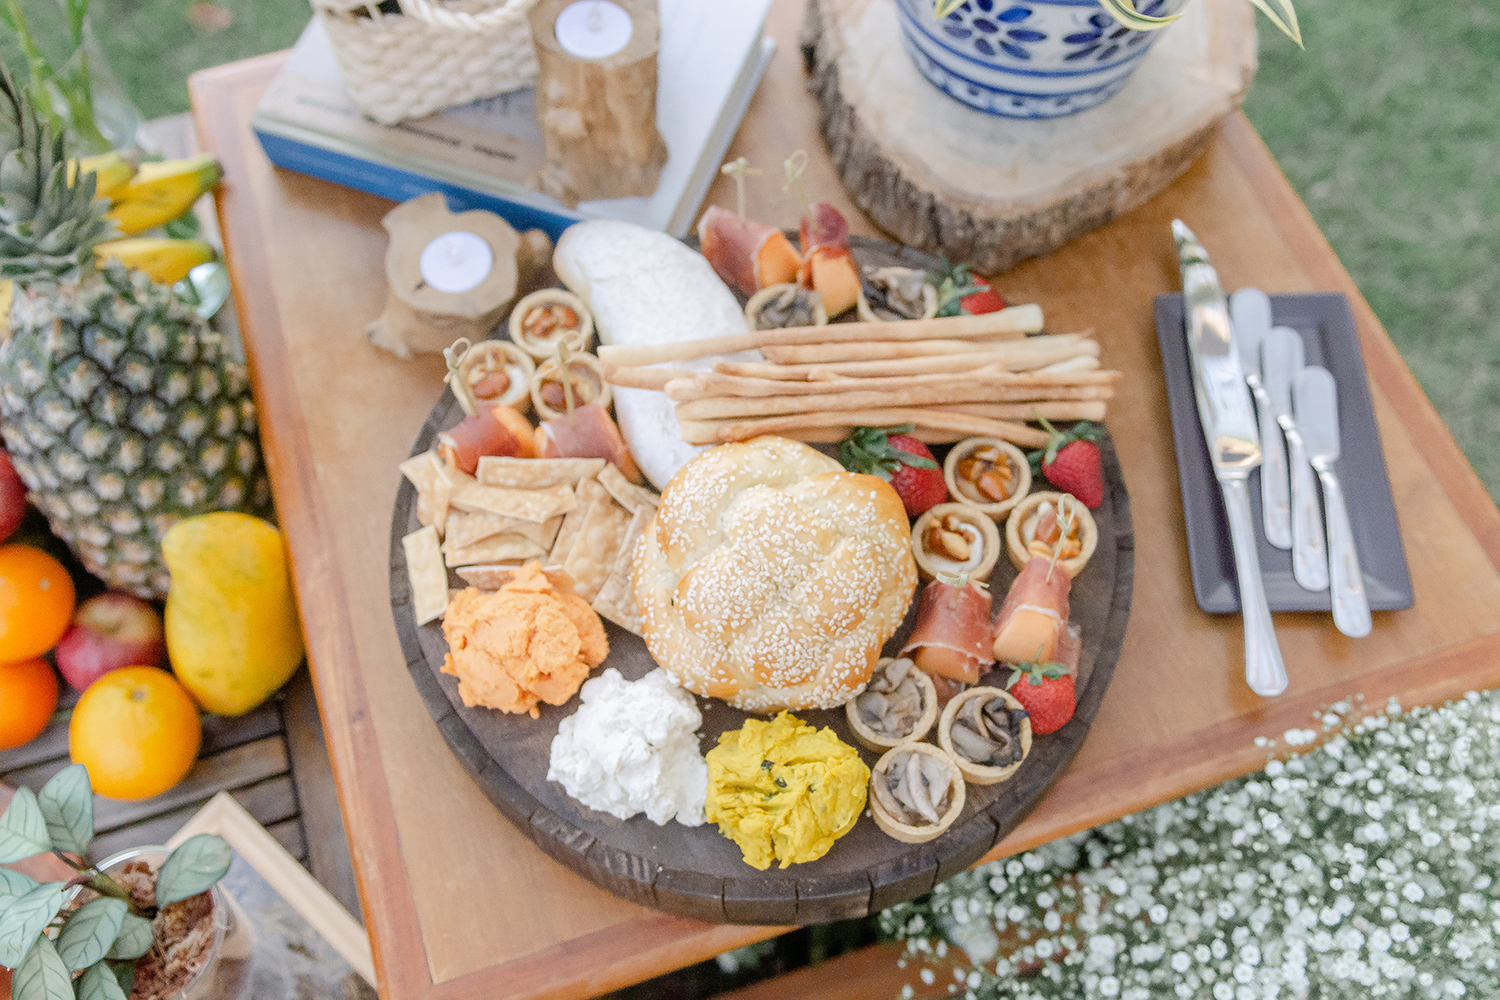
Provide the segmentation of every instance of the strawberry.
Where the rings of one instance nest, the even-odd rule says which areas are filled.
[[[963,296],[960,301],[960,309],[963,314],[979,314],[997,311],[1006,307],[1006,303],[998,292],[994,291],[987,281],[980,277],[972,277],[970,280],[973,285],[981,286],[982,290]]]
[[[948,494],[942,471],[925,444],[908,435],[915,428],[908,424],[888,428],[859,427],[840,445],[840,460],[848,471],[875,475],[891,483],[904,504],[908,517],[915,518],[932,507],[947,500]]]
[[[938,285],[938,307],[936,315],[940,317],[956,316],[963,312],[973,312],[965,307],[970,299],[977,299],[988,292],[989,286],[983,279],[972,277],[967,263],[949,267],[946,271],[929,276],[929,282]],[[991,311],[989,308],[977,311]]]
[[[1088,421],[1080,421],[1066,432],[1060,431],[1043,417],[1040,421],[1051,436],[1048,446],[1030,455],[1034,464],[1058,490],[1072,494],[1089,509],[1095,509],[1102,503],[1104,495],[1102,460],[1096,441],[1100,435],[1100,427]]]
[[[1072,718],[1075,708],[1075,681],[1062,663],[1038,661],[1014,667],[1006,686],[1009,691],[1027,710],[1034,735],[1041,735],[1057,731]]]

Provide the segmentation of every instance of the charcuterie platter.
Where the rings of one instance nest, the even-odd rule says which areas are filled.
[[[1003,334],[1012,372],[1000,378],[935,372],[953,391],[934,397],[923,373],[907,384],[876,374],[867,385],[887,401],[828,412],[806,404],[828,394],[798,376],[799,357],[774,348],[738,354],[740,343],[864,344],[888,344],[959,292],[945,263],[888,243],[839,237],[856,282],[837,336],[810,333],[844,280],[776,282],[769,296],[741,286],[732,303],[748,317],[704,363],[679,342],[665,346],[671,366],[621,335],[627,324],[578,229],[655,248],[655,239],[587,222],[564,234],[553,259],[569,290],[518,305],[599,330],[597,358],[584,337],[539,360],[531,374],[499,357],[488,370],[532,379],[536,442],[529,455],[474,444],[474,388],[497,388],[450,356],[451,377],[415,442],[391,520],[391,590],[394,619],[412,677],[445,741],[498,808],[552,857],[610,891],[645,905],[708,921],[761,924],[810,923],[866,914],[921,894],[977,861],[1025,816],[1080,746],[1109,684],[1128,620],[1133,568],[1130,506],[1112,443],[1098,423],[1087,436],[1100,458],[1099,496],[1064,494],[1007,441],[1017,436],[1039,451],[1069,437],[1068,424],[1037,431],[962,393],[965,378],[1008,387],[995,397],[1052,413],[1025,392],[1079,380],[1030,372],[1096,370],[1098,364],[1015,359],[1074,341]],[[933,443],[928,469],[944,500],[914,518],[901,467],[891,487],[889,448],[920,437]],[[827,365],[944,366],[930,356],[873,349],[874,358],[832,350]],[[1026,688],[1063,677],[1072,693],[1067,713],[1054,716]],[[658,429],[661,399],[676,403],[668,459],[641,443]],[[518,343],[549,331],[529,313],[498,328]],[[590,445],[571,443],[594,408],[610,423]],[[971,323],[955,306],[923,344]],[[761,383],[777,377],[804,387],[771,394]],[[897,428],[868,426],[906,413],[915,421]],[[499,421],[521,438],[530,430],[509,414]],[[710,262],[718,234],[700,229]],[[756,267],[784,253],[759,247]],[[970,325],[1005,326],[1013,314]]]

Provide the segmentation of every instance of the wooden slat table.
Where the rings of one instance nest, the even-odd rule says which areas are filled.
[[[1039,301],[1053,330],[1096,329],[1108,364],[1127,373],[1110,418],[1132,499],[1137,542],[1133,612],[1119,669],[1093,729],[1071,768],[994,856],[1020,850],[1247,772],[1266,760],[1253,739],[1307,726],[1316,708],[1360,692],[1375,707],[1393,694],[1414,705],[1500,682],[1500,515],[1264,146],[1244,119],[1234,115],[1203,159],[1165,193],[1106,227],[1001,277],[1000,286],[1013,301]],[[401,362],[366,345],[360,332],[383,304],[384,201],[270,167],[247,127],[247,119],[283,57],[270,56],[198,74],[190,84],[201,139],[225,164],[220,210],[281,521],[289,538],[311,662],[384,993],[395,1000],[585,996],[637,981],[772,934],[776,929],[707,926],[622,902],[552,862],[488,802],[452,756],[423,707],[398,649],[386,585],[386,540],[401,461],[440,390],[441,359]],[[1179,287],[1168,221],[1184,217],[1210,247],[1228,288],[1251,283],[1272,292],[1341,290],[1354,304],[1416,594],[1414,611],[1376,614],[1375,634],[1359,642],[1339,636],[1326,616],[1283,614],[1275,617],[1292,682],[1288,694],[1270,701],[1254,697],[1242,683],[1240,623],[1201,613],[1193,603],[1177,479],[1151,308],[1154,294]],[[848,211],[855,232],[872,230],[843,194],[819,138],[796,49],[799,0],[776,0],[769,28],[782,44],[729,154],[772,166],[798,146],[812,153],[808,189]],[[793,220],[797,208],[769,174],[751,181],[750,200],[761,219]],[[731,190],[721,182],[710,197],[730,204]]]

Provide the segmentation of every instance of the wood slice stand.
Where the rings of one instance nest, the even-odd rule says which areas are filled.
[[[1142,203],[1176,179],[1204,151],[1223,117],[1238,108],[1257,68],[1254,8],[1243,0],[1195,0],[1148,53],[1122,92],[1096,108],[1064,118],[1032,121],[1001,118],[963,106],[922,78],[903,46],[892,0],[809,0],[802,38],[809,88],[821,102],[820,127],[836,167],[856,203],[897,240],[993,275],[1029,257],[1040,255]]]

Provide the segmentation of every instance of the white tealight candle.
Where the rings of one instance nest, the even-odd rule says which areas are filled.
[[[491,271],[493,264],[493,253],[488,243],[475,233],[464,231],[452,231],[435,237],[423,250],[419,259],[419,270],[425,284],[441,292],[452,293],[467,291],[481,284]]]
[[[586,59],[600,59],[617,53],[629,43],[633,29],[632,19],[626,10],[610,0],[579,0],[566,7],[559,13],[554,26],[556,39],[564,50],[574,56]]]

